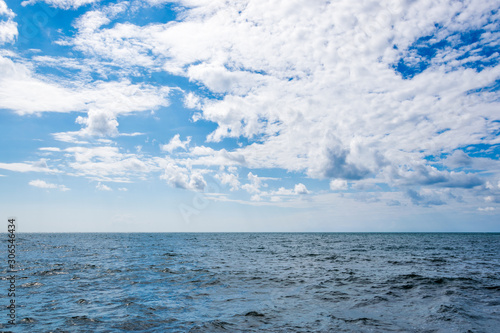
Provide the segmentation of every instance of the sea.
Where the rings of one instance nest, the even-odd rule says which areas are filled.
[[[7,254],[3,260],[0,321],[3,332],[304,332],[500,332],[500,234],[494,233],[128,233],[18,233],[17,237],[16,258],[16,325],[7,325],[8,285]]]

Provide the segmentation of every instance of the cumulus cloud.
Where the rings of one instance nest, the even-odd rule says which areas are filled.
[[[348,184],[346,180],[340,179],[334,179],[330,181],[330,188],[332,191],[347,190],[348,188]]]
[[[435,205],[444,205],[445,203],[437,194],[429,191],[424,191],[418,192],[412,189],[408,189],[406,193],[407,195],[411,200],[413,204],[427,207]]]
[[[186,137],[188,138],[184,141],[180,141],[180,136],[181,135],[177,134],[168,142],[170,143],[161,146],[161,150],[171,153],[175,150],[180,148],[186,151],[188,146],[191,141],[191,137]]]
[[[251,201],[260,201],[263,199],[259,196],[261,195],[256,194],[252,196],[251,197]]]
[[[263,2],[259,1],[179,0],[179,20],[141,25],[116,19],[127,13],[132,3],[124,2],[94,7],[74,21],[75,35],[56,41],[60,45],[70,47],[91,59],[105,76],[118,68],[120,78],[142,73],[161,72],[182,77],[202,87],[197,93],[182,91],[184,107],[197,110],[192,121],[204,120],[215,123],[216,129],[207,135],[204,145],[192,143],[189,136],[184,142],[178,134],[160,148],[172,155],[182,149],[185,158],[157,159],[107,149],[107,157],[100,155],[98,148],[90,151],[66,150],[75,160],[71,165],[77,175],[126,179],[130,171],[139,174],[162,170],[162,178],[175,187],[200,190],[207,186],[200,168],[237,166],[252,169],[280,169],[328,181],[332,190],[361,189],[364,181],[401,189],[414,204],[424,206],[444,204],[445,197],[430,189],[450,188],[477,191],[484,183],[485,176],[479,170],[500,170],[497,158],[478,157],[464,148],[475,145],[494,146],[500,143],[498,133],[500,129],[498,81],[500,77],[499,54],[493,52],[499,39],[496,1],[488,0],[476,3],[452,1],[325,1]],[[82,130],[54,134],[55,138],[75,144],[87,136],[118,137],[119,117],[168,105],[169,88],[145,84],[133,84],[130,80],[74,83],[36,75],[29,65],[0,55],[0,107],[14,111],[21,115],[45,112],[81,112],[76,119]],[[308,193],[304,184],[265,193],[264,179],[249,171],[245,185],[234,172],[218,172],[215,176],[232,190],[244,189],[256,200],[272,196],[276,201],[280,196]],[[43,0],[49,5],[67,9],[94,2],[90,0]],[[238,148],[220,148],[227,139],[242,139]],[[157,6],[168,2],[163,0],[147,0],[148,4]],[[57,63],[57,59],[39,58],[40,63]],[[60,59],[67,66],[78,66],[67,59]],[[87,160],[77,160],[87,153],[93,156]],[[475,34],[474,42],[466,42],[471,33]]]
[[[233,191],[238,190],[240,187],[240,181],[238,180],[238,176],[232,173],[221,173],[223,174],[218,174],[214,177],[217,179],[224,185],[228,185],[230,186],[230,190]]]
[[[256,175],[255,175],[251,172],[249,172],[247,176],[249,183],[243,185],[242,188],[246,190],[248,193],[253,194],[259,194],[261,191],[261,187],[267,187],[267,184],[263,184],[262,182],[262,178]]]
[[[326,149],[326,153],[319,156],[319,160],[317,165],[309,168],[311,175],[320,177],[335,178],[339,178],[351,180],[358,180],[364,178],[370,171],[361,166],[357,166],[356,164],[347,162],[347,157],[349,153],[348,150],[342,149],[338,146],[333,146]],[[319,170],[315,171],[317,167]]]
[[[0,45],[13,42],[16,40],[18,33],[17,28],[17,24],[12,20],[10,19],[6,21],[0,21]]]
[[[412,46],[421,36],[449,36],[481,26],[488,31],[484,18],[495,5],[490,0],[478,6],[454,6],[447,2],[429,6],[421,2],[404,3],[382,2],[376,5],[340,1],[329,3],[297,2],[293,8],[284,3],[262,4],[253,1],[223,5],[216,1],[194,3],[188,2],[183,21],[165,25],[158,24],[144,27],[130,25],[100,30],[91,36],[82,34],[73,41],[79,45],[99,44],[108,57],[110,53],[115,61],[127,61],[133,53],[148,64],[162,58],[166,62],[163,68],[173,74],[185,76],[202,84],[214,93],[222,94],[223,98],[200,104],[191,96],[187,98],[189,106],[202,108],[201,118],[217,123],[218,127],[207,139],[216,142],[228,137],[265,138],[258,142],[236,150],[244,159],[247,166],[258,168],[281,168],[291,171],[302,171],[315,178],[331,178],[355,181],[369,177],[376,177],[393,185],[429,185],[471,188],[481,184],[481,180],[476,176],[453,170],[438,170],[427,164],[424,156],[452,150],[464,145],[482,142],[496,142],[492,131],[498,102],[482,93],[468,94],[472,90],[494,83],[500,72],[499,66],[491,66],[479,71],[461,66],[450,67],[454,50],[444,49],[439,57],[450,58],[449,62],[433,62],[428,68],[408,79],[397,64],[410,58]],[[144,43],[131,45],[125,56],[111,52],[110,48],[124,38],[131,42],[139,39]],[[200,163],[215,162],[215,153],[206,157]],[[249,183],[245,189],[256,192]],[[111,41],[106,47],[99,40]]]
[[[270,197],[272,201],[281,201],[281,197],[284,196],[288,196],[305,195],[310,193],[310,192],[304,184],[300,183],[298,183],[292,189],[288,189],[284,187],[280,187],[278,190],[266,192],[262,191],[258,194],[261,196],[265,196]]]
[[[484,180],[473,174],[469,174],[462,171],[461,172],[449,171],[441,171],[434,167],[420,163],[415,163],[411,166],[405,165],[399,167],[392,173],[395,183],[402,185],[430,185],[453,188],[454,187],[471,188],[483,184]]]
[[[491,158],[481,157],[476,156],[472,157],[462,150],[459,149],[454,151],[443,159],[438,162],[450,169],[477,170],[500,170],[500,161]]]
[[[304,184],[300,183],[298,184],[296,184],[294,188],[294,193],[299,195],[308,194],[309,194],[309,192]]]
[[[99,191],[112,191],[112,189],[106,185],[105,184],[101,184],[101,182],[100,182],[96,185],[96,189]]]
[[[4,0],[0,0],[0,15],[9,17],[10,18],[14,17],[15,15],[8,7]]]
[[[193,109],[201,109],[202,107],[200,97],[195,94],[191,92],[188,93],[184,95],[184,105],[186,108]]]
[[[70,190],[70,189],[63,185],[59,185],[45,182],[45,181],[37,179],[38,180],[33,180],[29,182],[29,185],[40,188],[47,189],[58,189],[61,191],[66,191]]]
[[[166,160],[162,166],[164,171],[160,178],[166,180],[168,184],[173,187],[178,188],[187,189],[195,191],[202,191],[206,188],[207,184],[201,172],[197,170],[191,170],[185,167],[178,165],[172,160]]]
[[[86,126],[85,131],[87,134],[95,136],[118,136],[118,123],[115,117],[107,111],[103,110],[89,110],[88,117],[85,118],[80,116],[76,119],[76,123],[81,124]]]
[[[70,147],[65,149],[64,152],[67,161],[67,173],[73,176],[81,176],[86,177],[92,180],[104,182],[131,182],[132,178],[144,179],[146,175],[152,172],[162,170],[157,160],[150,158],[146,158],[140,155],[129,153],[122,153],[118,147],[101,146],[95,147]]]
[[[8,8],[4,0],[0,0],[0,45],[8,43],[11,43],[15,41],[18,35],[17,24],[13,19],[15,16],[14,12]]]
[[[129,115],[135,112],[150,111],[162,106],[169,106],[167,97],[171,89],[167,87],[157,87],[145,84],[133,84],[127,79],[119,81],[86,83],[82,82],[71,82],[66,79],[62,79],[57,82],[53,80],[35,75],[30,68],[9,58],[0,55],[0,107],[14,111],[20,115],[47,112],[83,112],[87,115],[77,117],[75,122],[82,125],[81,131],[64,132],[60,135],[67,141],[77,142],[77,136],[118,136],[118,117]]]

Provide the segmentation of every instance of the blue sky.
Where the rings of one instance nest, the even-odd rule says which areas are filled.
[[[498,1],[284,1],[152,0],[110,1],[88,0],[0,0],[0,210],[4,219],[16,215],[21,231],[61,232],[92,231],[500,231],[500,17]]]

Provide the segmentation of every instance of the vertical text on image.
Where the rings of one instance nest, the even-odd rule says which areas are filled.
[[[8,320],[8,324],[15,325],[16,323],[16,303],[15,305],[16,297],[16,274],[15,276],[16,268],[16,218],[8,218],[8,226],[7,230],[8,234],[7,245],[7,266],[8,264],[7,275],[8,273],[7,279],[9,282],[8,294],[7,295],[10,300],[9,304],[7,306],[8,311],[7,314]]]

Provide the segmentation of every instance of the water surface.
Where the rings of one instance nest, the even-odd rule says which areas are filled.
[[[17,257],[20,263],[17,279],[17,330],[24,332],[323,332],[500,332],[500,234],[410,234],[316,233],[257,233],[75,234],[18,234]],[[2,266],[2,277],[7,275],[6,267]]]

